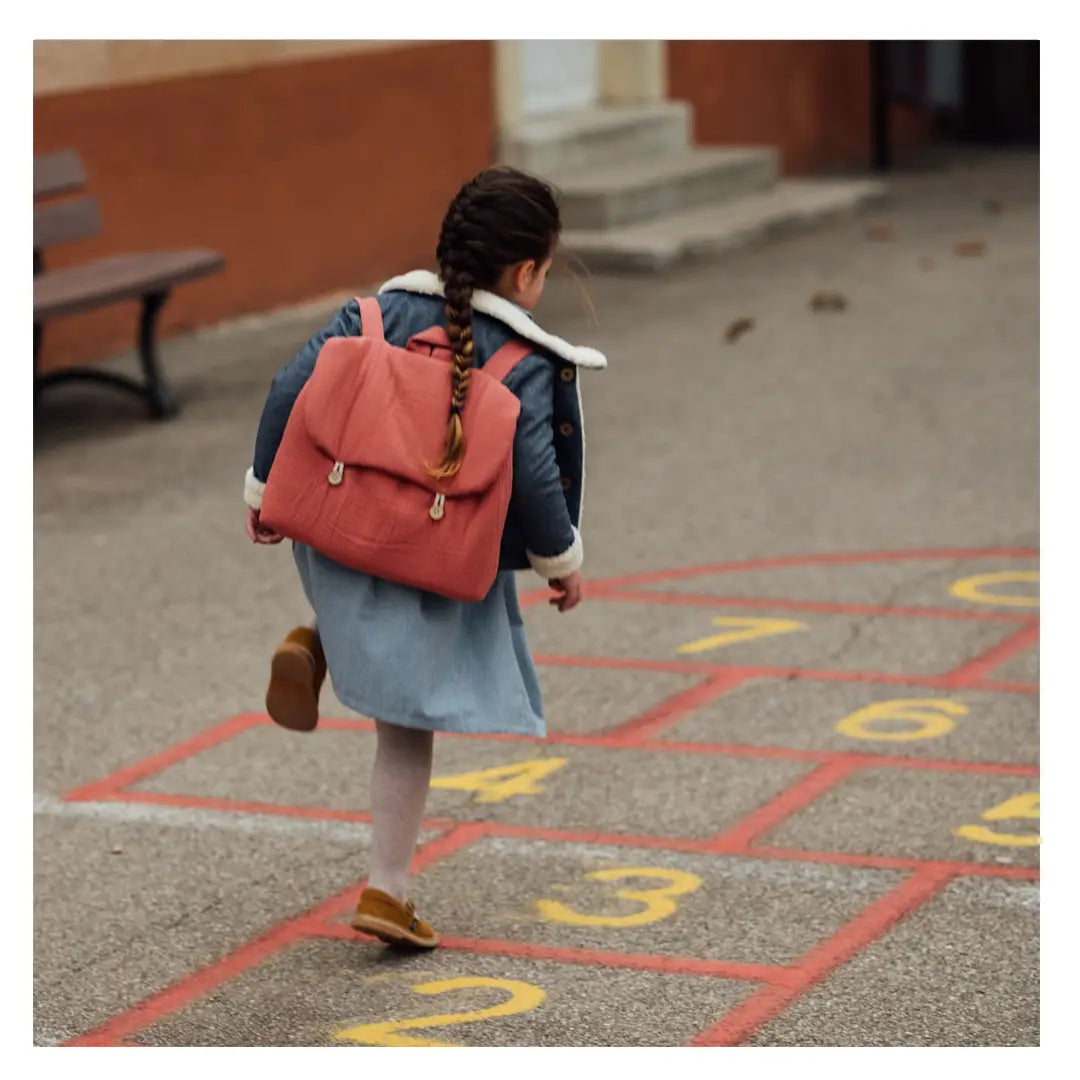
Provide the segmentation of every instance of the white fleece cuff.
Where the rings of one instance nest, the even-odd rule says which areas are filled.
[[[529,561],[533,569],[547,581],[564,577],[580,569],[583,563],[583,543],[581,535],[577,528],[573,526],[574,540],[570,547],[562,553],[554,556],[540,556],[527,551]]]
[[[245,476],[244,491],[244,501],[249,507],[260,511],[262,502],[265,484],[255,478],[253,468],[249,468]]]

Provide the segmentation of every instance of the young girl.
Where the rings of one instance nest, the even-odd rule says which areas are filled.
[[[461,189],[446,213],[436,251],[439,275],[418,270],[387,282],[377,295],[387,342],[403,347],[414,334],[439,324],[445,328],[454,354],[448,368],[446,441],[439,475],[454,476],[468,450],[458,416],[468,395],[471,369],[482,366],[502,345],[516,338],[536,347],[504,380],[521,402],[513,449],[513,491],[501,545],[499,577],[479,603],[462,603],[354,571],[297,542],[293,546],[295,562],[318,625],[293,629],[273,656],[267,710],[282,726],[308,731],[317,724],[319,692],[328,666],[337,698],[356,712],[376,719],[377,745],[371,792],[373,846],[367,886],[361,894],[352,926],[392,944],[432,949],[440,937],[418,916],[406,894],[407,877],[423,815],[431,774],[433,731],[545,735],[540,689],[526,640],[514,572],[531,566],[557,592],[550,602],[565,613],[581,602],[583,546],[579,530],[584,480],[584,440],[577,368],[607,366],[599,351],[571,345],[537,327],[530,314],[540,299],[562,226],[555,198],[546,184],[513,169],[499,168],[484,171]],[[328,337],[361,334],[359,304],[351,300],[274,378],[259,426],[253,464],[246,477],[247,533],[255,543],[274,544],[283,538],[258,520],[262,494],[292,407]]]

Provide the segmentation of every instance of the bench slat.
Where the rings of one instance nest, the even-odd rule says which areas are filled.
[[[139,298],[150,293],[169,290],[174,285],[219,271],[224,267],[225,259],[221,253],[204,249],[189,249],[173,252],[156,252],[113,256],[72,267],[40,274],[34,280],[34,322],[41,322],[50,318],[77,313],[115,302]]]
[[[44,198],[80,190],[85,186],[86,176],[83,164],[79,155],[75,150],[67,149],[53,153],[35,156],[34,161],[34,199]]]
[[[96,200],[87,196],[34,208],[34,248],[38,250],[64,243],[100,235],[102,231],[101,217]]]

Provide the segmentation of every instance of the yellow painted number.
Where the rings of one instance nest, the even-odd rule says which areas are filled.
[[[726,628],[724,632],[684,644],[675,651],[680,654],[695,654],[714,650],[725,646],[757,639],[806,629],[805,624],[787,619],[728,616],[719,616],[712,619],[712,624],[719,628]]]
[[[514,796],[540,794],[544,789],[538,782],[568,764],[568,759],[539,759],[485,769],[479,771],[432,779],[431,787],[438,789],[472,791],[477,792],[475,803],[492,803],[504,801]]]
[[[1024,793],[1013,797],[986,811],[980,815],[983,820],[993,822],[1021,819],[1030,820],[1040,820],[1039,793]],[[956,829],[954,835],[977,842],[1001,846],[1024,847],[1038,846],[1041,842],[1038,835],[1011,834],[1003,833],[982,825],[965,825]]]
[[[1023,607],[1039,607],[1039,597],[1020,593],[1004,594],[988,591],[988,586],[1028,583],[1037,583],[1039,579],[1039,571],[1007,571],[977,575],[956,581],[949,588],[950,594],[959,598],[979,603]]]
[[[667,886],[649,889],[620,889],[615,894],[618,898],[642,903],[645,907],[640,911],[625,915],[597,915],[583,914],[558,901],[543,899],[536,902],[541,915],[548,920],[582,927],[611,927],[618,928],[644,926],[666,918],[677,910],[676,898],[697,890],[702,884],[701,878],[688,872],[640,867],[606,869],[586,874],[586,878],[603,882],[613,882],[628,878],[643,878],[667,881]]]
[[[483,1009],[396,1021],[389,1021],[360,1025],[338,1031],[335,1036],[338,1040],[372,1046],[413,1046],[444,1047],[462,1045],[400,1034],[406,1031],[442,1027],[470,1023],[529,1012],[542,1004],[547,993],[539,987],[521,981],[479,977],[464,977],[420,984],[409,987],[413,992],[425,995],[436,995],[457,990],[488,988],[504,990],[511,996],[500,1004]]]
[[[952,731],[956,725],[952,717],[968,715],[969,708],[956,700],[941,698],[937,699],[895,699],[872,704],[857,710],[835,724],[835,731],[848,737],[867,740],[900,742],[940,737]],[[918,726],[908,730],[894,731],[874,729],[873,722],[890,721],[909,721]]]

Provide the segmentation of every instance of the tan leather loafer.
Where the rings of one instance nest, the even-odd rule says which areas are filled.
[[[351,925],[355,930],[375,936],[387,944],[424,949],[433,949],[439,944],[440,938],[431,926],[419,918],[411,901],[400,902],[378,889],[366,888],[361,895]]]
[[[274,721],[287,729],[306,732],[315,729],[318,719],[318,700],[327,671],[325,658],[318,633],[308,626],[293,628],[275,652],[271,664],[271,674],[266,696],[266,710]]]

